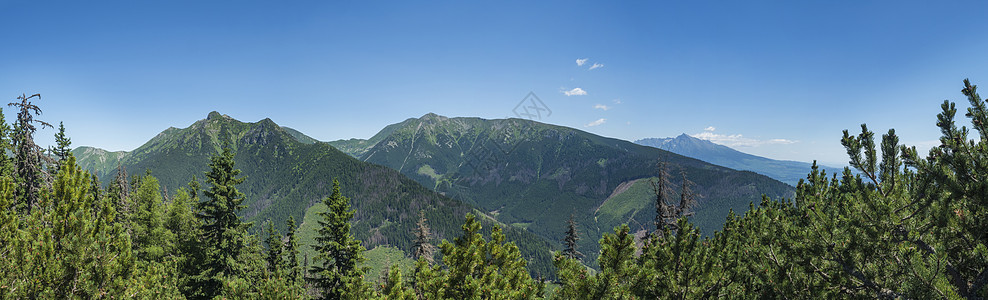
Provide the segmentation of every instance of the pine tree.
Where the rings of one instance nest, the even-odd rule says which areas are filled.
[[[334,179],[332,194],[322,201],[328,207],[327,211],[318,213],[321,218],[316,244],[312,246],[317,253],[315,260],[321,264],[312,267],[310,271],[312,284],[321,292],[321,299],[357,299],[364,298],[367,294],[368,290],[362,279],[363,275],[367,272],[368,267],[358,267],[364,260],[363,253],[364,249],[360,241],[352,238],[350,222],[355,212],[350,209],[349,199],[341,194],[338,180]]]
[[[567,222],[568,225],[566,233],[566,236],[563,241],[565,247],[562,253],[565,257],[572,259],[581,259],[584,255],[577,250],[578,242],[580,239],[575,220],[575,216],[576,215],[572,214]]]
[[[43,111],[30,100],[34,98],[41,99],[40,94],[35,94],[30,96],[22,95],[17,98],[21,102],[12,102],[7,105],[19,108],[13,140],[15,145],[15,166],[18,183],[18,190],[17,194],[22,210],[29,212],[36,204],[41,194],[41,190],[49,179],[46,173],[44,164],[48,159],[42,154],[43,149],[34,143],[33,135],[37,129],[34,124],[44,127],[53,127],[48,123],[34,119],[34,115],[40,115]]]
[[[544,284],[532,279],[527,269],[527,263],[514,243],[506,241],[506,237],[500,227],[495,226],[491,231],[491,241],[486,241],[480,232],[482,228],[480,223],[473,214],[467,214],[465,223],[461,227],[464,235],[454,239],[453,243],[444,240],[440,246],[443,257],[444,270],[440,265],[428,266],[422,259],[417,263],[415,288],[420,294],[420,298],[431,299],[531,299],[543,296]]]
[[[416,299],[415,292],[407,287],[404,283],[400,269],[397,265],[393,265],[386,271],[387,273],[384,279],[384,284],[380,291],[383,299],[411,300]]]
[[[416,224],[416,228],[414,232],[415,237],[414,244],[412,248],[413,258],[417,260],[420,259],[425,259],[427,263],[432,264],[434,261],[434,256],[435,246],[430,243],[431,237],[431,233],[423,210],[419,210],[419,219]]]

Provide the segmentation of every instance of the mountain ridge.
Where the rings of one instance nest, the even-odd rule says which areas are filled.
[[[126,152],[109,152],[91,147],[77,147],[72,153],[86,163],[79,166],[98,173],[104,184],[112,180],[118,165],[125,167],[129,174],[143,174],[144,170],[151,170],[167,194],[185,186],[195,176],[201,181],[211,158],[225,144],[235,150],[236,166],[247,181],[237,188],[246,195],[246,208],[239,213],[245,220],[254,224],[251,230],[256,231],[269,219],[283,233],[285,221],[290,215],[300,222],[308,215],[316,213],[311,208],[330,193],[333,178],[340,180],[343,195],[351,199],[352,208],[356,212],[352,221],[354,235],[369,248],[379,245],[391,245],[409,253],[413,238],[412,232],[420,210],[424,211],[436,235],[436,241],[459,236],[464,214],[474,210],[471,206],[432,191],[390,168],[360,161],[323,142],[303,143],[297,137],[268,118],[251,123],[239,121],[217,112],[210,112],[206,118],[196,121],[187,127],[166,129],[136,149]],[[530,258],[531,272],[554,275],[549,250],[555,248],[554,244],[525,231],[508,227],[504,233],[517,243],[525,256]],[[314,224],[306,224],[305,230],[314,230]]]
[[[532,231],[547,239],[557,239],[563,236],[563,224],[571,212],[577,215],[582,231],[589,236],[581,247],[591,252],[596,249],[594,241],[622,221],[629,221],[646,231],[654,214],[654,204],[641,188],[656,174],[655,166],[660,161],[670,162],[675,184],[681,183],[680,172],[685,172],[690,180],[698,183],[697,190],[706,195],[693,221],[709,235],[719,229],[730,209],[740,213],[747,210],[750,204],[759,202],[763,193],[775,198],[792,196],[792,187],[765,176],[745,171],[738,171],[659,149],[617,139],[599,136],[578,129],[515,118],[489,120],[475,117],[446,117],[430,113],[417,118],[390,125],[386,136],[359,153],[349,153],[365,161],[390,167],[438,192],[484,209],[499,221]],[[620,186],[632,187],[636,181],[635,197],[624,197],[620,206],[602,205]]]
[[[732,148],[688,135],[684,133],[674,138],[647,138],[636,140],[636,144],[662,149],[682,155],[696,158],[711,163],[738,170],[752,171],[786,183],[795,187],[800,179],[804,179],[811,169],[812,163],[784,160],[778,160],[745,153]],[[820,166],[821,170],[826,170],[828,174],[836,174],[842,172],[842,168],[837,168],[825,166]]]

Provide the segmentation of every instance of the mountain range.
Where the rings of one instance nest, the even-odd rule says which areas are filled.
[[[800,179],[804,179],[811,170],[812,164],[804,162],[780,160],[776,160],[744,153],[732,148],[690,136],[686,134],[682,134],[674,138],[646,138],[635,141],[636,144],[658,148],[718,165],[738,170],[746,170],[765,175],[795,187]],[[826,170],[828,174],[840,174],[844,169],[823,166],[819,166],[822,170]]]
[[[792,196],[793,188],[781,182],[750,171],[738,171],[659,149],[595,135],[580,130],[520,119],[449,118],[431,113],[388,126],[368,140],[352,139],[328,142],[336,147],[363,161],[390,167],[431,189],[479,208],[504,223],[524,228],[549,240],[559,240],[564,234],[565,221],[573,214],[586,238],[580,244],[589,253],[595,253],[599,236],[626,222],[641,232],[653,228],[654,200],[649,182],[658,172],[659,161],[667,163],[675,186],[681,185],[681,174],[694,183],[693,190],[702,195],[692,221],[706,233],[711,234],[721,227],[730,210],[740,213],[747,210],[752,202],[757,204],[763,194],[775,198]]]
[[[356,213],[352,222],[354,235],[369,249],[379,245],[389,245],[409,253],[413,237],[412,232],[420,210],[424,211],[437,240],[454,238],[461,234],[460,226],[466,213],[474,211],[473,207],[430,190],[390,168],[360,161],[324,143],[319,142],[294,130],[281,127],[268,118],[252,123],[242,122],[216,112],[210,112],[206,119],[200,120],[185,128],[168,128],[137,149],[127,152],[111,152],[91,147],[78,147],[72,151],[80,166],[94,172],[107,184],[114,178],[119,165],[132,174],[142,175],[148,169],[158,178],[166,193],[173,193],[194,178],[201,180],[208,167],[210,157],[218,153],[222,145],[227,144],[236,151],[235,163],[247,180],[237,188],[246,195],[246,208],[239,214],[254,225],[252,230],[257,233],[263,223],[270,220],[280,232],[285,232],[284,223],[290,215],[300,222],[301,244],[311,244],[318,224],[304,220],[314,220],[319,201],[330,194],[334,177],[340,181],[343,194],[349,198]],[[507,237],[517,242],[521,251],[529,260],[530,272],[547,275],[553,274],[550,251],[555,245],[522,229],[504,226]],[[482,218],[488,230],[496,221]],[[310,247],[305,246],[302,253],[311,252]]]
[[[551,250],[558,250],[566,221],[572,214],[583,237],[580,246],[592,266],[598,249],[597,239],[618,225],[628,223],[641,234],[651,229],[655,213],[650,181],[658,174],[658,162],[666,163],[673,185],[680,186],[684,177],[695,184],[691,187],[700,197],[692,221],[708,235],[720,229],[730,209],[741,214],[764,195],[775,198],[792,196],[793,187],[755,172],[735,170],[656,148],[592,134],[580,130],[522,119],[451,118],[430,114],[389,125],[370,138],[320,142],[296,130],[278,125],[268,118],[250,124],[213,111],[207,117],[184,128],[168,128],[137,149],[127,152],[111,152],[91,147],[77,147],[73,152],[81,167],[95,172],[107,184],[121,165],[134,175],[149,170],[159,179],[166,193],[183,187],[207,170],[209,157],[217,153],[222,145],[230,145],[236,152],[236,163],[248,180],[240,189],[246,194],[248,207],[240,214],[257,226],[270,219],[282,232],[285,219],[314,220],[318,200],[328,195],[333,178],[338,178],[355,211],[354,233],[368,248],[386,244],[408,252],[412,239],[411,233],[418,211],[423,209],[439,240],[456,237],[464,214],[474,212],[489,225],[501,224],[512,241],[516,242],[530,262],[530,272],[552,276]],[[311,242],[316,225],[308,221],[301,224],[302,243]]]

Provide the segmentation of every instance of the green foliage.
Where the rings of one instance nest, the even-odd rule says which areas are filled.
[[[56,146],[52,148],[50,152],[52,153],[57,160],[59,164],[63,163],[71,153],[71,139],[66,136],[65,132],[65,128],[63,123],[59,121],[59,126],[58,131],[55,136],[55,140]]]
[[[287,232],[285,237],[284,248],[284,259],[283,257],[285,276],[287,277],[291,284],[301,285],[303,280],[302,267],[299,261],[299,245],[298,238],[296,234],[298,227],[296,227],[294,217],[289,217],[286,223]]]
[[[174,233],[165,227],[165,216],[167,209],[163,203],[158,180],[152,176],[146,174],[139,182],[133,194],[131,195],[135,208],[131,221],[133,228],[133,245],[135,254],[138,259],[148,261],[160,261],[166,254],[173,252]]]
[[[598,299],[603,297],[622,298],[859,298],[976,299],[988,296],[988,260],[986,224],[988,185],[981,179],[988,175],[988,113],[974,86],[966,81],[963,92],[971,104],[967,114],[981,138],[969,141],[967,127],[956,127],[954,103],[944,102],[937,124],[942,131],[941,146],[932,148],[925,159],[919,157],[915,149],[901,146],[893,129],[882,135],[880,144],[875,142],[875,134],[864,125],[857,136],[845,131],[841,142],[847,150],[851,166],[861,173],[853,174],[849,168],[839,175],[828,176],[815,165],[806,179],[798,184],[795,199],[774,202],[767,197],[741,217],[730,214],[721,232],[705,239],[682,217],[678,222],[680,230],[645,240],[641,255],[633,255],[634,247],[626,226],[602,240],[601,273],[591,275],[573,260],[557,255],[561,285],[558,294],[568,298]]]
[[[287,275],[283,255],[284,244],[281,240],[281,236],[274,228],[273,223],[269,221],[267,232],[268,236],[265,242],[268,249],[266,255],[267,269],[268,273],[277,276],[282,276]]]
[[[114,223],[114,212],[109,202],[91,197],[89,174],[79,169],[71,156],[62,166],[50,189],[45,189],[34,209],[30,213],[20,214],[8,209],[14,202],[14,185],[8,176],[0,177],[0,204],[5,207],[0,214],[3,229],[0,238],[0,279],[0,298],[72,298],[123,297],[130,288],[130,279],[134,278],[135,260],[132,253],[130,239],[121,226]]]
[[[420,295],[428,299],[530,299],[541,297],[545,285],[531,278],[526,267],[526,260],[522,258],[518,248],[513,242],[508,242],[500,227],[495,226],[491,234],[491,241],[486,241],[480,232],[481,224],[473,214],[468,214],[462,227],[463,235],[455,239],[453,243],[444,240],[440,246],[443,257],[444,268],[440,266],[430,266],[421,258],[416,268],[416,289]]]
[[[742,211],[764,194],[774,197],[793,195],[792,187],[759,174],[731,170],[654,148],[602,137],[578,130],[519,119],[448,118],[432,114],[391,125],[366,143],[375,143],[359,156],[362,160],[390,167],[426,186],[444,194],[472,205],[504,224],[527,224],[527,230],[552,243],[548,249],[515,239],[524,256],[530,259],[532,273],[552,277],[551,257],[547,255],[551,249],[559,249],[558,238],[564,235],[566,215],[558,213],[576,211],[576,221],[587,238],[579,242],[591,264],[595,261],[599,247],[595,242],[605,230],[626,223],[633,224],[635,231],[647,230],[645,224],[651,224],[655,214],[650,210],[629,209],[640,203],[650,204],[652,199],[646,196],[625,202],[628,209],[619,216],[596,218],[594,214],[601,205],[622,194],[622,184],[656,176],[655,164],[660,160],[669,162],[672,175],[685,171],[696,184],[698,194],[704,195],[702,205],[694,210],[693,222],[708,235],[723,225],[723,218],[731,209]],[[353,145],[334,143],[344,149]],[[682,184],[674,179],[671,184]]]
[[[251,270],[245,264],[250,260],[244,260],[244,256],[249,255],[248,246],[252,239],[246,234],[250,223],[243,223],[237,213],[243,207],[244,195],[237,190],[236,185],[244,182],[245,178],[237,178],[240,172],[235,166],[233,150],[228,147],[224,147],[221,154],[213,157],[210,166],[211,170],[206,173],[206,182],[210,185],[209,189],[204,191],[207,200],[198,203],[199,207],[197,217],[201,223],[200,228],[204,245],[203,249],[205,258],[195,279],[202,286],[201,291],[207,296],[220,290],[226,280],[242,276]]]
[[[11,126],[6,121],[4,113],[0,107],[0,153],[14,153],[14,147],[12,134],[13,134]],[[13,178],[15,170],[14,162],[13,158],[7,155],[0,155],[0,176],[7,176]]]
[[[389,245],[411,254],[418,211],[424,211],[435,239],[450,238],[458,234],[462,218],[473,207],[434,192],[389,168],[360,161],[324,143],[305,144],[295,139],[289,131],[267,119],[252,123],[241,122],[217,113],[210,113],[208,118],[196,122],[187,128],[169,128],[134,151],[121,154],[83,147],[75,149],[73,153],[79,160],[89,162],[90,169],[103,175],[104,184],[114,189],[112,174],[118,170],[152,170],[164,190],[175,191],[186,186],[191,177],[209,170],[210,158],[220,152],[222,139],[231,141],[230,147],[236,151],[234,160],[242,175],[250,179],[236,187],[246,196],[243,204],[248,206],[236,213],[256,225],[248,231],[261,235],[263,222],[270,219],[278,231],[287,232],[286,221],[291,216],[300,223],[296,234],[299,239],[300,260],[308,253],[310,258],[316,256],[310,247],[314,242],[317,213],[325,209],[320,200],[332,192],[330,178],[337,178],[345,189],[342,194],[351,199],[355,214],[352,222],[352,234],[368,248]],[[524,256],[532,262],[530,269],[535,273],[549,275],[553,272],[550,253],[553,244],[529,232],[513,228],[504,228],[505,234],[519,245]],[[484,219],[485,226],[493,223]]]
[[[364,259],[363,254],[364,248],[359,240],[354,239],[350,232],[351,227],[350,222],[355,212],[350,209],[349,199],[341,195],[339,180],[333,179],[333,193],[322,201],[329,209],[318,214],[323,218],[319,221],[320,228],[313,248],[318,252],[315,261],[319,263],[310,269],[310,280],[321,295],[320,299],[357,299],[364,298],[369,292],[362,278],[369,268],[358,266]]]

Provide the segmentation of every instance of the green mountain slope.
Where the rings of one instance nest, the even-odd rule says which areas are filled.
[[[800,179],[804,179],[810,171],[812,164],[803,162],[776,160],[744,153],[725,146],[683,134],[674,138],[648,138],[635,141],[636,144],[653,147],[734,169],[752,171],[795,186]],[[840,174],[843,169],[821,166],[821,170],[826,170],[828,174]]]
[[[361,157],[365,153],[372,147],[391,134],[396,130],[402,128],[415,121],[417,119],[411,118],[402,122],[389,125],[384,128],[368,140],[353,138],[345,140],[330,141],[329,144],[343,152],[357,158]]]
[[[608,198],[627,191],[615,191],[623,184],[654,176],[659,160],[671,163],[671,175],[685,171],[690,180],[697,184],[693,189],[703,196],[693,221],[708,234],[719,229],[729,210],[746,211],[751,202],[759,203],[762,194],[775,198],[792,195],[793,187],[759,174],[729,169],[655,148],[642,146],[626,141],[602,137],[574,129],[519,119],[446,118],[431,113],[417,119],[407,120],[361,155],[362,160],[390,167],[439,192],[481,208],[501,222],[524,228],[548,239],[557,240],[562,238],[565,221],[571,213],[576,215],[585,237],[581,242],[585,253],[596,253],[597,241],[603,232],[608,232],[621,223],[628,223],[641,230],[650,229],[655,214],[653,209],[639,209],[631,218],[594,218]],[[635,207],[654,205],[647,192],[631,197]],[[677,175],[673,182],[678,185],[680,181]]]
[[[312,206],[330,193],[333,178],[339,178],[345,196],[349,197],[356,212],[353,222],[353,233],[369,249],[379,245],[390,245],[408,252],[412,241],[411,232],[420,210],[425,210],[438,239],[451,239],[459,235],[463,217],[473,207],[433,192],[390,168],[360,161],[324,143],[302,143],[298,136],[267,119],[253,123],[241,122],[213,111],[206,119],[198,121],[186,128],[169,128],[135,150],[124,153],[109,153],[92,148],[77,148],[73,152],[87,169],[97,172],[105,183],[113,179],[117,164],[123,165],[130,174],[140,174],[149,169],[167,191],[174,191],[185,186],[195,176],[201,180],[212,155],[216,154],[225,142],[236,150],[236,165],[248,180],[238,188],[248,197],[244,203],[248,207],[240,213],[257,228],[266,220],[271,220],[281,232],[289,215],[302,222]],[[518,243],[524,255],[532,259],[533,272],[552,274],[550,250],[553,245],[526,231],[508,229],[508,236]],[[314,224],[304,224],[301,236],[313,235]]]

